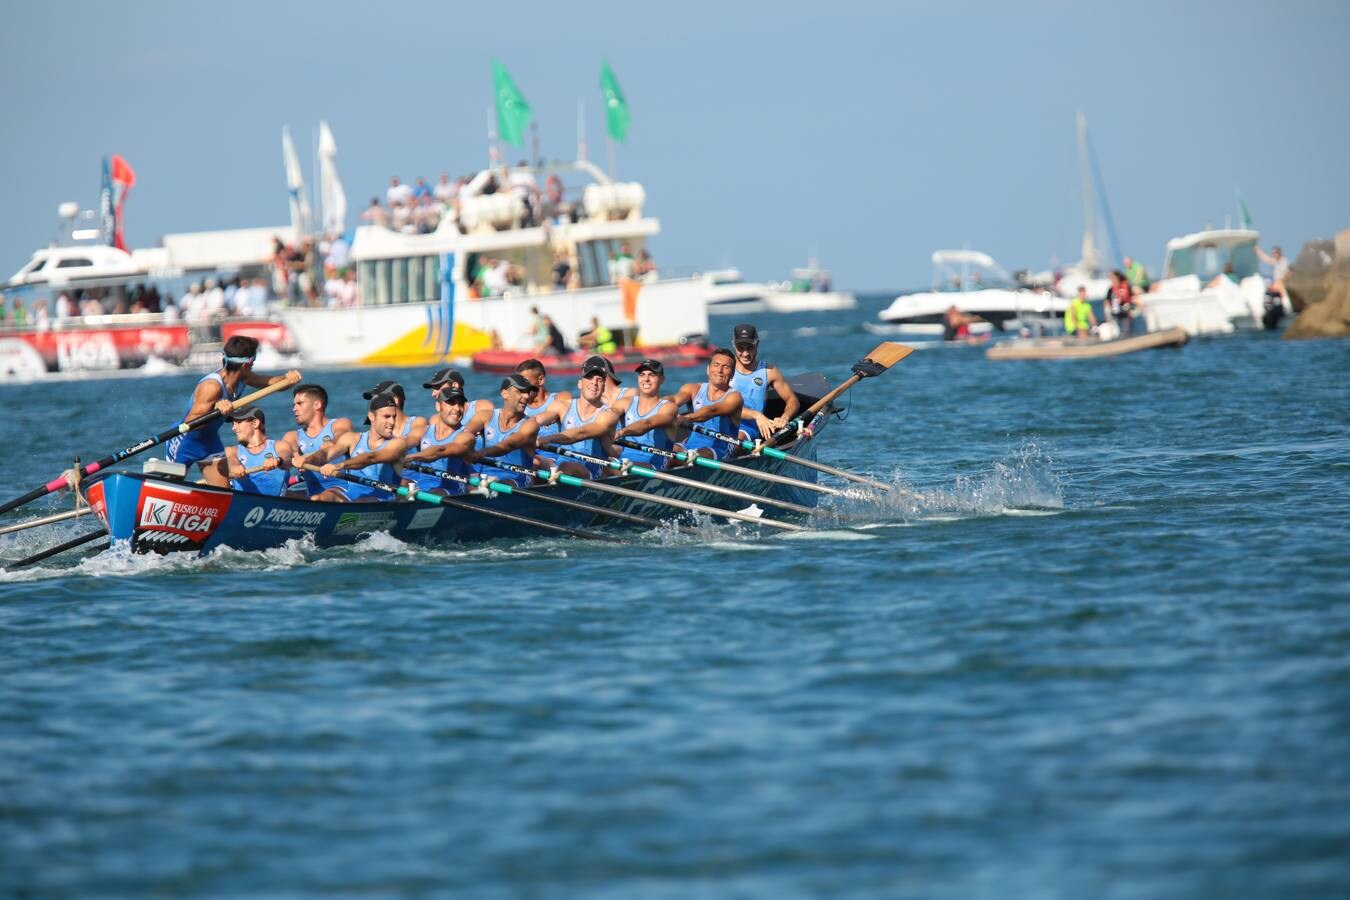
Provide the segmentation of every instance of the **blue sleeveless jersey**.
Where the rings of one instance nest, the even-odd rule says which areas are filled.
[[[226,420],[222,417],[215,422],[198,428],[170,439],[166,445],[166,456],[169,461],[188,465],[224,454],[224,447],[220,435],[220,430]],[[243,385],[242,381],[233,393],[228,390],[221,375],[217,372],[213,372],[200,379],[197,386],[212,380],[220,385],[223,399],[235,400],[242,394]],[[193,401],[190,397],[180,423],[185,421],[192,408]]]
[[[360,469],[350,470],[354,474],[377,480],[384,483],[396,486],[400,483],[394,467],[391,463],[373,463]],[[393,495],[355,482],[341,481],[342,489],[349,500],[358,500],[367,498],[382,499],[394,499]],[[352,452],[352,457],[372,451],[369,444],[370,431],[362,434]]]
[[[396,436],[406,438],[410,435],[413,424],[413,417],[409,416],[405,421],[404,425]]]
[[[333,430],[335,420],[330,419],[319,434],[311,437],[303,428],[296,428],[299,455],[307,455],[336,440]],[[336,478],[329,478],[306,470],[303,474],[305,488],[311,496],[333,487],[345,488],[349,483]],[[348,458],[345,454],[327,461],[337,463]]]
[[[705,435],[696,431],[692,431],[683,443],[685,449],[690,451],[708,448],[712,450],[715,459],[724,459],[731,455],[735,448],[723,441]],[[736,436],[737,424],[730,415],[724,414],[697,424],[729,436]],[[692,409],[696,411],[712,403],[708,395],[709,385],[705,382],[701,386],[692,403]],[[721,399],[725,399],[728,394],[724,394]]]
[[[254,473],[231,481],[232,488],[240,491],[279,497],[286,489],[288,474],[286,469],[278,467],[272,470]],[[276,458],[276,441],[270,438],[258,452],[252,452],[242,445],[235,447],[239,465],[244,468],[249,469],[261,465],[268,459]]]
[[[629,441],[658,449],[669,450],[673,448],[673,443],[665,427],[657,427],[639,435],[629,436]],[[667,458],[642,451],[623,447],[620,458],[656,469],[666,468],[668,462]],[[661,408],[662,402],[658,401],[646,415],[638,413],[639,400],[635,398],[630,404],[624,418],[624,425],[628,426],[652,416]]]
[[[591,423],[605,408],[600,408],[588,419],[581,417],[578,406],[579,400],[573,399],[562,419],[560,430],[570,430]],[[590,438],[567,445],[562,445],[581,453],[603,459],[609,457],[600,438]],[[599,478],[606,470],[604,466],[579,460],[561,455],[561,459],[582,465],[587,469],[592,478]]]
[[[443,490],[451,495],[464,494],[467,490],[467,485],[450,481],[445,481],[434,476],[410,470],[405,470],[404,478],[413,482],[423,491]],[[410,453],[449,444],[459,437],[465,428],[463,424],[446,435],[443,439],[437,440],[435,436],[436,423],[433,421],[428,424],[420,444],[415,448],[410,449]],[[447,456],[429,463],[420,464],[451,474],[466,477],[473,474],[472,467],[460,457]]]
[[[750,373],[743,374],[737,370],[732,376],[731,387],[741,393],[743,401],[743,413],[739,428],[752,440],[757,440],[759,436],[758,422],[744,413],[750,411],[763,412],[767,399],[768,386],[767,363],[758,359],[756,368]],[[733,432],[724,431],[725,433],[736,436]]]
[[[528,417],[523,418],[510,429],[503,430],[500,425],[501,410],[494,409],[486,425],[481,439],[483,447],[493,446],[513,435],[528,421]],[[499,480],[510,482],[522,487],[529,486],[532,482],[531,476],[513,473],[493,466],[488,462],[479,463],[478,472],[483,475],[493,477]],[[530,452],[522,447],[501,456],[504,461],[529,469],[533,469],[533,461]]]
[[[542,414],[551,402],[555,399],[556,395],[551,393],[547,399],[535,405],[528,405],[525,410],[525,417],[534,418]],[[538,436],[541,437],[556,433],[561,429],[557,422],[547,425],[540,425]]]

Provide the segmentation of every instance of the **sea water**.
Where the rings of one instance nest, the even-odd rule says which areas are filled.
[[[890,494],[851,491],[805,534],[777,536],[706,522],[698,535],[648,534],[619,547],[558,538],[422,549],[379,534],[340,551],[298,543],[260,554],[225,550],[201,561],[76,551],[0,577],[0,893],[25,896],[185,894],[686,897],[1337,896],[1350,880],[1350,342],[1290,343],[1250,334],[1108,360],[990,363],[978,347],[921,351],[845,396],[846,415],[821,437],[821,459],[889,481]],[[0,387],[0,453],[6,498],[173,424],[196,378],[184,375]],[[887,298],[871,297],[853,314],[759,316],[763,355],[789,373],[818,370],[836,379],[888,334],[871,327]],[[361,415],[360,392],[386,376],[402,378],[415,411],[429,407],[422,371],[307,372],[329,388],[336,415]],[[91,528],[87,519],[0,537],[0,560],[11,561]],[[68,507],[65,494],[4,516],[3,525]],[[289,423],[289,400],[264,402],[274,436]],[[495,379],[471,376],[470,395],[489,395]],[[715,338],[729,340],[731,320],[714,318]],[[670,369],[667,387],[695,375]]]

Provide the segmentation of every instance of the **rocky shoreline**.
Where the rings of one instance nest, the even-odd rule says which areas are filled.
[[[1292,267],[1287,283],[1291,301],[1298,315],[1284,333],[1284,339],[1301,339],[1350,336],[1350,229],[1339,232],[1332,240],[1316,240],[1306,243]]]

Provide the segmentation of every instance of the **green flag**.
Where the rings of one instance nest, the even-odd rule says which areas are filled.
[[[1239,192],[1235,191],[1237,198],[1237,204],[1239,209],[1240,215],[1241,228],[1246,229],[1250,229],[1252,224],[1252,218],[1246,205],[1244,200]]]
[[[611,137],[621,142],[625,141],[630,122],[630,116],[627,104],[621,89],[607,61],[601,63],[600,85],[604,95],[607,119],[608,132]]]
[[[516,147],[522,146],[532,110],[502,64],[498,60],[493,60],[493,77],[498,127],[501,139]]]

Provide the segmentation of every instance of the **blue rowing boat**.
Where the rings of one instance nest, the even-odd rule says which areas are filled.
[[[516,490],[510,495],[472,493],[452,498],[441,506],[404,498],[373,502],[337,503],[258,495],[154,474],[114,472],[87,487],[87,499],[113,540],[141,553],[207,553],[221,546],[250,551],[278,547],[293,539],[310,538],[319,547],[348,545],[380,531],[411,543],[449,543],[537,537],[542,533],[535,521],[577,528],[632,529],[636,527],[602,516],[532,500],[531,495],[555,496],[655,519],[672,520],[684,513],[658,501],[619,496],[590,487],[575,487],[560,483]],[[819,494],[789,485],[765,482],[737,472],[732,466],[715,469],[684,465],[672,471],[684,478],[814,507]],[[600,479],[598,483],[621,487],[653,497],[690,501],[727,510],[743,509],[746,502],[681,485],[627,474]],[[735,465],[814,483],[817,475],[810,469],[792,467],[790,474],[781,471],[792,464],[764,456],[744,456]],[[815,459],[815,439],[800,439],[783,449],[807,459]]]

